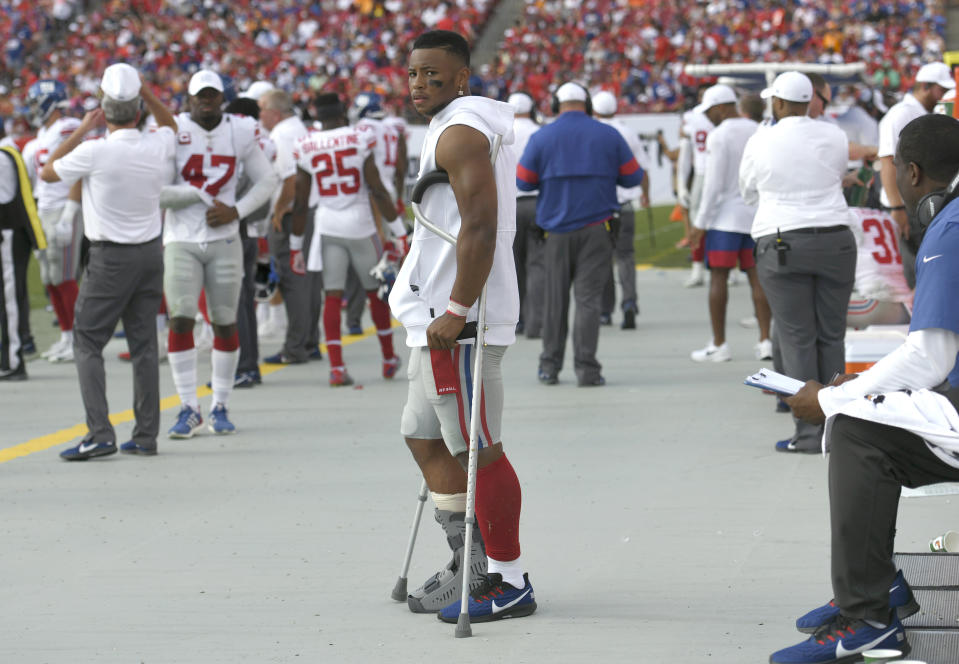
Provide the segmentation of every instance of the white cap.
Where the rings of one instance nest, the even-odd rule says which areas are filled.
[[[188,87],[188,92],[190,96],[195,96],[201,91],[206,88],[212,88],[220,92],[224,91],[223,83],[219,75],[212,71],[208,70],[198,70],[191,78]]]
[[[951,89],[955,87],[955,82],[950,67],[942,62],[934,62],[923,65],[918,71],[916,77],[916,82],[933,83],[947,89]]]
[[[794,102],[809,102],[813,94],[813,87],[809,77],[797,71],[789,71],[781,74],[775,79],[771,87],[765,88],[760,95],[764,100],[773,97]]]
[[[592,99],[593,110],[597,114],[603,116],[609,116],[614,115],[617,109],[617,101],[615,96],[609,91],[604,90],[597,93]]]
[[[737,96],[732,88],[724,84],[717,84],[709,88],[704,91],[701,103],[694,109],[699,112],[704,113],[711,108],[715,106],[737,102]]]
[[[241,93],[239,97],[249,98],[257,101],[265,94],[275,89],[275,86],[271,83],[267,81],[256,81],[250,85],[248,89]]]
[[[510,95],[507,101],[507,103],[513,107],[515,112],[521,114],[529,113],[533,107],[533,100],[527,93],[517,92]]]
[[[101,80],[100,87],[104,95],[117,101],[129,101],[138,97],[141,89],[141,83],[139,75],[136,69],[127,63],[118,63],[109,66],[105,69]]]
[[[588,94],[585,88],[579,84],[572,82],[567,82],[560,86],[555,93],[559,103],[572,102],[576,101],[580,102],[584,102],[588,99]]]

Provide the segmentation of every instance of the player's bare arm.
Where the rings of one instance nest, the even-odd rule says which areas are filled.
[[[282,232],[282,217],[289,211],[295,195],[297,185],[296,176],[290,176],[284,180],[281,190],[274,209],[271,222],[274,229],[278,232]]]
[[[401,201],[403,197],[403,188],[406,180],[408,163],[408,155],[405,135],[401,131],[399,138],[397,148],[397,162],[394,173],[394,186],[397,193],[397,199]]]
[[[903,203],[896,180],[896,170],[892,156],[884,156],[880,158],[880,178],[882,186],[888,197],[891,210],[891,214],[899,229],[901,236],[907,240],[909,237],[909,231],[908,218],[905,211],[902,207]]]
[[[87,133],[96,128],[105,124],[103,109],[97,108],[86,113],[81,123],[71,135],[59,145],[44,165],[39,175],[42,180],[50,183],[57,182],[61,179],[54,169],[53,164],[56,160],[72,152],[83,140]]]
[[[170,127],[175,133],[178,128],[177,124],[173,115],[169,110],[153,93],[148,82],[140,75],[141,84],[140,95],[146,107],[154,117],[159,127]]]
[[[303,236],[308,220],[308,213],[310,192],[312,180],[311,175],[306,171],[298,167],[296,175],[291,177],[294,181],[294,190],[293,205],[291,221],[291,235]]]
[[[436,155],[437,165],[448,173],[461,218],[461,224],[456,246],[457,272],[450,298],[465,306],[471,306],[478,299],[492,266],[497,227],[497,194],[494,172],[489,156],[489,141],[481,132],[463,125],[455,125],[446,130],[437,142]],[[428,327],[427,336],[429,347],[434,349],[453,348],[466,320],[445,312]]]
[[[389,221],[395,220],[397,216],[397,209],[390,195],[383,184],[372,154],[365,159],[363,166],[363,172],[364,178],[370,191],[371,200],[380,218]]]

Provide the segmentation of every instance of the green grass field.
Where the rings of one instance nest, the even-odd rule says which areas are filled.
[[[674,206],[651,207],[652,233],[650,229],[650,213],[645,210],[636,211],[635,235],[634,244],[636,252],[636,263],[643,265],[650,265],[656,267],[689,267],[689,251],[685,249],[676,249],[675,244],[682,238],[684,230],[683,224],[670,222],[668,218]]]

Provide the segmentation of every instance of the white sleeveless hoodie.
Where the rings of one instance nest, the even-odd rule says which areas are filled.
[[[493,263],[488,279],[485,342],[490,345],[509,345],[515,342],[515,329],[519,314],[519,296],[512,246],[515,233],[516,155],[513,149],[513,109],[508,104],[481,97],[469,96],[455,99],[431,120],[422,146],[419,178],[436,168],[435,149],[440,136],[451,125],[466,125],[484,134],[490,142],[491,151],[495,135],[502,136],[501,147],[494,165],[497,193],[497,233]],[[410,252],[399,273],[389,298],[390,309],[407,331],[407,345],[411,347],[427,347],[426,329],[432,321],[446,311],[457,270],[455,248],[420,224],[415,225]],[[425,193],[420,208],[430,221],[455,236],[459,233],[461,219],[451,185],[443,184],[430,187]],[[467,317],[468,322],[478,319],[478,310],[475,302]]]

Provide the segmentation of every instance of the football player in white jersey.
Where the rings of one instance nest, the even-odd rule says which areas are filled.
[[[863,329],[871,325],[891,325],[909,323],[912,295],[902,270],[902,257],[900,253],[898,228],[890,211],[852,207],[850,211],[850,227],[856,239],[857,257],[854,289],[847,310],[847,327]]]
[[[373,154],[376,142],[369,132],[349,126],[346,109],[336,94],[319,94],[315,102],[317,116],[324,130],[312,132],[295,143],[295,152],[298,166],[293,221],[293,234],[301,235],[305,226],[311,186],[314,180],[320,197],[315,214],[315,226],[307,268],[315,272],[322,266],[325,294],[322,319],[331,366],[330,386],[345,386],[353,382],[344,365],[341,344],[341,306],[348,270],[352,266],[367,294],[371,316],[376,327],[383,357],[383,378],[392,378],[400,365],[394,352],[389,307],[377,296],[378,282],[370,273],[383,251],[370,202],[384,219],[391,223],[397,216],[395,202],[383,184]]]
[[[188,88],[188,112],[178,115],[174,184],[164,187],[160,205],[167,209],[164,232],[164,288],[170,319],[168,359],[182,406],[176,422],[169,431],[170,438],[190,438],[203,423],[197,395],[197,355],[193,334],[199,294],[204,289],[214,332],[213,350],[211,354],[213,399],[209,428],[215,434],[235,433],[235,426],[229,421],[226,404],[233,387],[238,357],[237,308],[243,274],[243,255],[238,222],[268,201],[279,182],[258,142],[258,125],[252,118],[221,113],[224,86],[218,73],[202,69],[192,76]],[[239,166],[254,185],[237,201],[236,194]]]
[[[689,201],[688,206],[688,216],[691,222],[696,217],[701,196],[707,157],[706,146],[706,140],[714,126],[698,106],[683,115],[682,134],[688,138],[691,161],[692,175],[692,182],[688,192]],[[704,248],[701,243],[697,246],[692,246],[692,270],[689,278],[684,285],[690,287],[702,285],[705,279],[704,258]],[[685,181],[681,173],[681,180]]]
[[[41,276],[61,329],[61,338],[41,355],[53,362],[73,362],[73,320],[78,291],[76,276],[78,266],[82,231],[79,221],[80,203],[69,198],[70,184],[61,182],[49,183],[37,178],[34,193],[37,200],[37,209],[48,243],[47,249],[38,253]],[[27,94],[32,123],[38,128],[37,137],[25,146],[23,155],[33,173],[39,173],[57,147],[70,136],[80,124],[80,120],[63,114],[68,102],[66,87],[60,81],[44,79],[37,82],[30,87]]]

